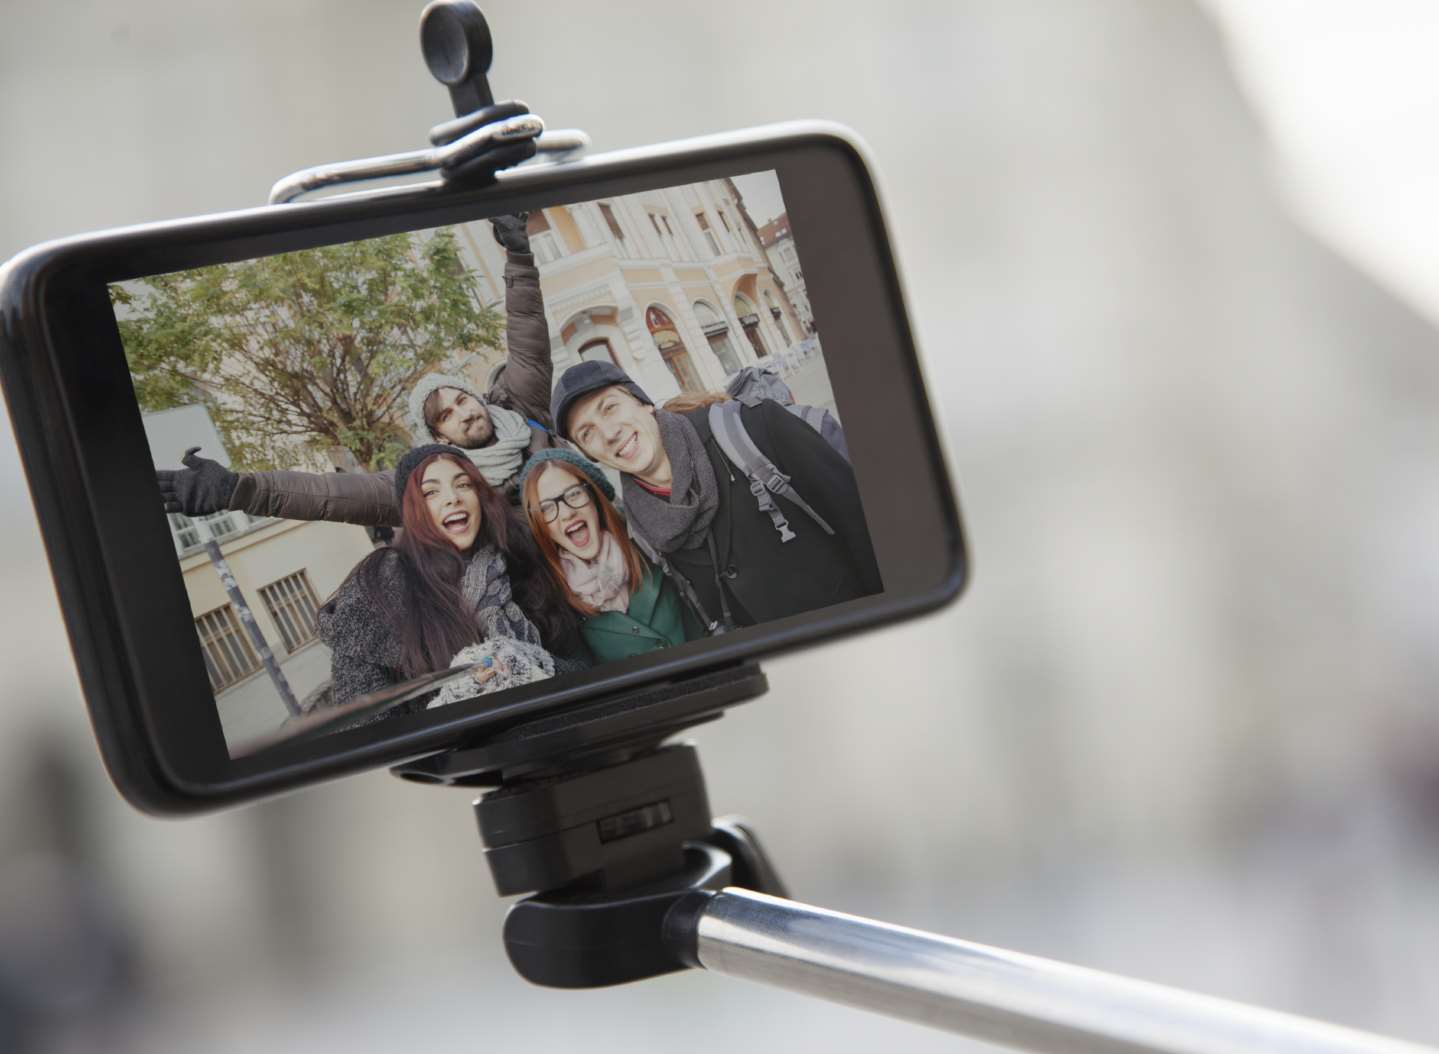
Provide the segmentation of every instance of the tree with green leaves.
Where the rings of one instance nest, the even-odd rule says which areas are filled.
[[[206,406],[221,433],[234,469],[251,470],[294,467],[339,447],[350,452],[364,469],[386,468],[410,443],[403,421],[409,391],[422,376],[460,357],[497,352],[504,319],[481,299],[477,280],[461,260],[452,230],[422,234],[401,234],[157,276],[110,287],[140,407],[149,412],[200,402]]]

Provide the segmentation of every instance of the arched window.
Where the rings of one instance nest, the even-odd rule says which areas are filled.
[[[732,374],[741,368],[741,363],[730,338],[730,326],[716,309],[705,301],[695,301],[694,308],[696,318],[711,348],[727,375]]]
[[[758,357],[767,357],[769,353],[760,331],[760,319],[756,307],[744,294],[736,293],[734,299],[734,308],[745,334]]]
[[[647,327],[666,365],[683,391],[702,392],[703,387],[696,369],[673,320],[664,310],[657,306],[650,306],[645,315]]]
[[[582,345],[577,353],[582,361],[596,361],[609,362],[618,367],[620,365],[615,355],[609,340],[605,338],[596,338]]]
[[[777,303],[771,290],[766,289],[763,294],[767,306],[774,321],[787,345],[792,344],[792,338],[784,323],[782,310]]]

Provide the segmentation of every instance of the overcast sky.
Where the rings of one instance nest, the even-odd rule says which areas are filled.
[[[746,207],[757,226],[762,226],[785,211],[777,175],[772,171],[735,177],[734,181],[742,196]]]

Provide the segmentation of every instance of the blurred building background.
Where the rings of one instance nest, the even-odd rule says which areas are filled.
[[[1425,270],[1439,250],[1432,129],[1439,106],[1439,13],[1417,3],[953,0],[842,7],[812,1],[705,8],[490,2],[497,93],[522,97],[554,125],[585,127],[605,149],[800,116],[835,117],[868,137],[887,183],[891,221],[975,553],[975,580],[959,606],[924,621],[767,663],[773,693],[698,732],[714,804],[751,815],[802,900],[1437,1043],[1432,997],[1439,981],[1439,524],[1439,300]],[[0,450],[0,759],[0,1049],[58,1051],[396,1050],[422,1043],[526,1044],[525,1050],[955,1049],[948,1036],[697,972],[604,993],[530,989],[510,973],[497,941],[504,905],[492,895],[465,794],[405,785],[380,772],[220,815],[165,823],[135,814],[111,790],[94,750],[11,439]],[[305,164],[411,148],[449,109],[415,53],[416,3],[49,3],[9,0],[0,37],[0,257],[45,238],[110,225],[258,204],[275,178]]]

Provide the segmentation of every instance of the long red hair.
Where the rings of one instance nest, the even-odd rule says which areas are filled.
[[[540,556],[570,607],[586,617],[594,616],[599,610],[587,603],[571,590],[564,572],[558,545],[551,537],[540,510],[538,483],[544,469],[551,467],[562,470],[587,488],[598,512],[600,527],[615,538],[623,554],[631,594],[641,588],[646,574],[646,566],[640,553],[629,537],[624,519],[612,502],[575,466],[557,459],[545,462],[542,468],[532,471],[526,480],[523,492],[523,507]]]

